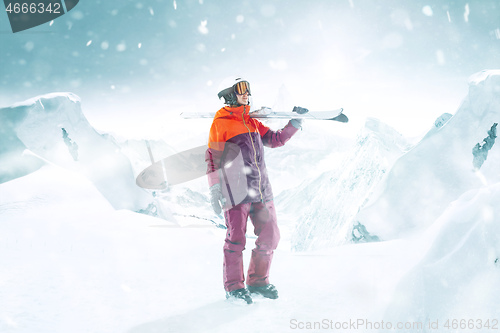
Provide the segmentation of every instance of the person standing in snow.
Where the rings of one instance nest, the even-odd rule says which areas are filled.
[[[274,299],[278,298],[278,293],[274,285],[269,283],[269,273],[274,250],[276,249],[280,238],[272,192],[264,159],[264,146],[273,148],[283,146],[301,127],[302,119],[291,119],[283,129],[274,131],[249,115],[250,108],[249,97],[251,93],[249,82],[241,78],[226,79],[218,95],[219,99],[223,98],[226,105],[216,113],[210,130],[208,147],[205,157],[208,166],[207,170],[212,206],[215,212],[219,215],[224,211],[227,232],[224,246],[223,277],[226,298],[244,299],[248,304],[252,303],[251,294],[259,294],[267,298]],[[254,232],[257,237],[255,250],[253,249],[247,275],[246,289],[242,253],[245,247],[247,222],[249,216],[254,226]],[[295,107],[293,111],[300,113],[308,112],[306,108]]]

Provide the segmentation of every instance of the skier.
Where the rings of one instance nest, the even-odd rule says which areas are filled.
[[[301,127],[303,119],[291,119],[283,129],[275,131],[249,116],[251,91],[249,82],[241,78],[226,79],[218,95],[219,99],[223,98],[226,105],[216,113],[210,130],[208,147],[205,157],[208,167],[207,172],[210,189],[211,203],[216,214],[220,215],[223,210],[227,229],[224,247],[223,280],[227,298],[244,299],[248,304],[252,303],[251,294],[259,294],[267,298],[274,299],[278,298],[278,293],[274,285],[269,283],[269,276],[271,261],[280,237],[271,188],[264,160],[264,146],[273,148],[283,146]],[[254,232],[257,237],[250,261],[245,288],[242,251],[245,249],[247,222],[249,216],[254,226]],[[306,113],[307,109],[295,106],[293,112]]]

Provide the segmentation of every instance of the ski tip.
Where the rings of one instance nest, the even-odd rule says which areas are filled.
[[[349,119],[348,118],[345,114],[342,113],[338,115],[338,116],[331,119],[332,120],[344,123],[347,123]]]

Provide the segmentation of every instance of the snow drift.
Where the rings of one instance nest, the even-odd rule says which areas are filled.
[[[456,113],[444,126],[432,130],[412,149],[396,161],[384,181],[378,185],[377,192],[381,194],[371,198],[370,203],[358,213],[356,219],[367,228],[369,232],[378,235],[382,240],[394,239],[428,227],[440,216],[450,203],[467,191],[500,182],[500,148],[495,144],[488,153],[487,158],[479,170],[475,169],[473,150],[477,143],[481,144],[494,124],[500,122],[500,70],[482,72],[471,76],[469,93]]]
[[[500,290],[498,283],[500,276],[500,225],[497,220],[500,215],[500,182],[490,186],[468,191],[453,202],[428,230],[419,238],[419,244],[432,244],[422,260],[415,265],[400,281],[384,316],[388,322],[407,321],[425,323],[440,321],[440,328],[445,330],[448,321],[450,329],[454,324],[451,320],[457,320],[461,328],[467,327],[477,332],[490,331],[485,325],[489,322],[490,327],[498,327]],[[427,331],[414,329],[409,331]]]

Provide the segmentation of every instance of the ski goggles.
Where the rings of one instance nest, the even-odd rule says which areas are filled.
[[[249,82],[245,81],[240,81],[234,85],[234,92],[238,95],[244,95],[247,91],[249,96],[250,95],[251,95],[250,85]]]

